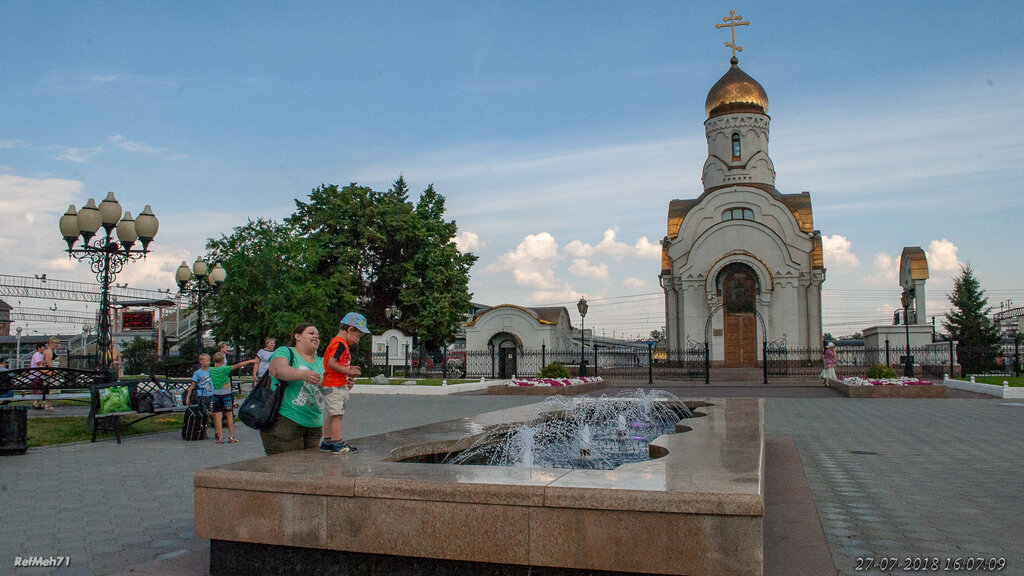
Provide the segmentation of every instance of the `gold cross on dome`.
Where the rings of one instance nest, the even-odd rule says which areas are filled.
[[[732,58],[735,58],[735,54],[742,51],[742,47],[736,45],[735,38],[735,26],[746,26],[750,25],[750,21],[742,21],[742,15],[736,15],[734,10],[730,10],[730,17],[722,17],[724,24],[716,24],[716,29],[728,27],[731,29],[731,42],[726,42],[724,46],[732,48]]]

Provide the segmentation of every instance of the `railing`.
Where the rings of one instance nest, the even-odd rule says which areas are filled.
[[[674,351],[659,350],[656,357],[648,346],[619,347],[606,349],[599,346],[580,350],[550,350],[545,347],[539,349],[501,348],[483,351],[440,351],[433,355],[420,356],[416,350],[409,353],[408,359],[396,365],[393,359],[389,360],[385,352],[374,354],[372,360],[375,373],[382,371],[387,375],[428,376],[451,378],[502,378],[539,376],[544,367],[554,363],[563,365],[571,376],[585,375],[626,380],[651,381],[655,379],[674,380],[699,380],[705,378],[707,367],[704,347]]]

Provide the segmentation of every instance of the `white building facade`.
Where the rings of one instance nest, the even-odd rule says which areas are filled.
[[[756,366],[762,361],[762,342],[783,342],[790,348],[822,346],[821,288],[825,279],[820,232],[814,229],[810,193],[782,194],[775,187],[775,170],[768,153],[769,123],[767,94],[758,82],[739,69],[734,57],[729,70],[711,89],[706,100],[708,156],[703,169],[703,193],[696,199],[672,201],[669,206],[660,280],[665,296],[667,342],[670,352],[709,344],[712,364],[728,366]]]

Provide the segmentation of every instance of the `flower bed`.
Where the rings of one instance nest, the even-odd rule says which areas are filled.
[[[595,377],[559,378],[511,378],[506,385],[511,386],[570,386],[600,382],[604,381],[602,377],[599,376]]]
[[[507,395],[535,395],[539,396],[556,395],[574,395],[586,393],[606,387],[603,377],[566,378],[513,378],[504,383],[488,386],[488,394]]]
[[[871,379],[855,377],[842,378],[842,382],[848,385],[855,386],[916,386],[921,385],[932,386],[932,382],[904,376],[903,377],[880,379]]]
[[[888,379],[872,379],[849,377],[842,380],[829,380],[829,385],[850,398],[947,398],[947,388],[942,385],[936,385],[931,382],[913,378],[903,377]]]

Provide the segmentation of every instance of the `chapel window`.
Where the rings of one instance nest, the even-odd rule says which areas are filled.
[[[732,147],[732,160],[740,160],[741,154],[740,135],[736,132],[734,132],[731,137]]]
[[[752,209],[748,208],[733,208],[725,210],[722,214],[722,221],[735,220],[743,220],[754,221],[754,215]]]

